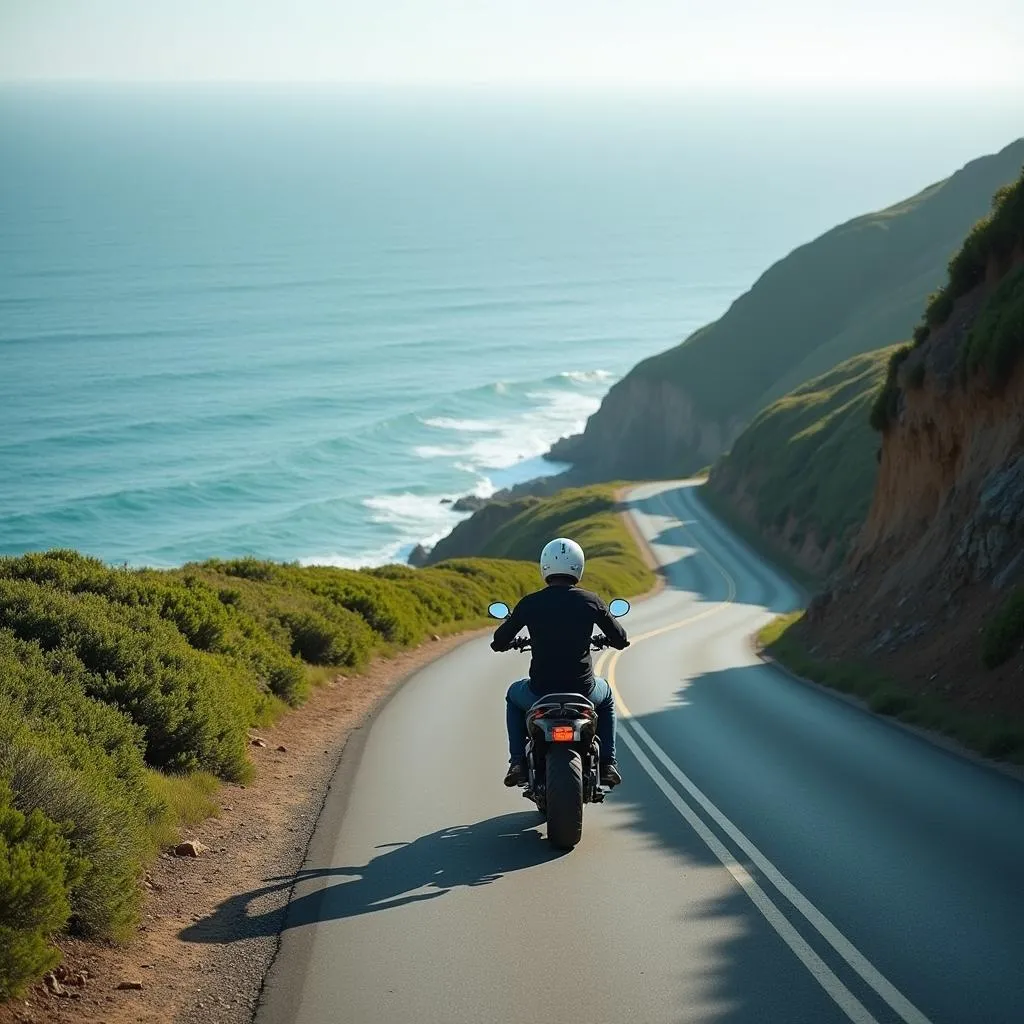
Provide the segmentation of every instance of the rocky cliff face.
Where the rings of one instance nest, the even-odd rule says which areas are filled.
[[[992,382],[982,373],[964,381],[959,358],[983,303],[999,279],[994,273],[989,282],[960,299],[947,323],[903,363],[899,372],[900,393],[897,419],[885,432],[873,501],[852,562],[852,572],[884,559],[892,563],[882,582],[884,591],[939,574],[947,588],[994,577],[1006,568],[1006,557],[1017,553],[1024,539],[1024,374],[1020,364],[1005,381]]]
[[[717,419],[701,415],[686,387],[670,380],[629,375],[613,387],[597,412],[589,420],[585,434],[564,439],[553,446],[550,456],[553,460],[580,463],[583,470],[593,467],[603,479],[637,479],[665,474],[667,468],[680,475],[691,473],[708,465],[729,446],[742,429],[743,421],[737,417]]]

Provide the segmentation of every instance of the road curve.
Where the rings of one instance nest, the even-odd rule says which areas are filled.
[[[561,1020],[660,1022],[998,1024],[1024,1021],[1024,785],[959,757],[756,660],[748,637],[773,614],[797,606],[795,591],[703,508],[696,485],[680,482],[640,486],[631,493],[632,513],[662,566],[668,585],[657,596],[635,605],[625,623],[635,643],[626,651],[601,658],[621,701],[620,757],[625,783],[602,805],[587,808],[583,842],[569,855],[550,850],[534,806],[500,785],[505,763],[503,691],[526,667],[521,657],[492,654],[484,640],[472,641],[414,675],[348,749],[293,894],[278,956],[266,980],[257,1024],[435,1024]]]

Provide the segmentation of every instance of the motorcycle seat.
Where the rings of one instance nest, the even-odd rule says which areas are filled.
[[[563,705],[570,704],[581,705],[595,711],[595,705],[585,696],[579,693],[566,693],[554,693],[543,696],[537,699],[531,707],[531,710],[541,707],[553,705]]]

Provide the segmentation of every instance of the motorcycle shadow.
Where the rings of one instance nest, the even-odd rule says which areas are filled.
[[[533,810],[498,816],[472,824],[447,827],[410,841],[377,846],[380,853],[363,866],[307,867],[294,874],[265,879],[267,886],[227,898],[211,915],[183,929],[179,934],[185,941],[225,943],[259,935],[273,935],[287,929],[383,911],[432,900],[458,888],[488,885],[510,873],[537,866],[565,855],[547,842],[541,817]],[[251,912],[266,896],[295,888],[286,908],[277,899],[273,910]]]

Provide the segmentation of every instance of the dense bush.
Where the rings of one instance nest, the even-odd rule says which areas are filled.
[[[64,927],[70,912],[67,891],[77,880],[81,867],[59,827],[37,810],[26,815],[13,806],[11,787],[0,778],[0,1000],[17,995],[23,987],[55,963],[60,957],[49,944],[49,937]]]
[[[45,657],[37,646],[17,640],[8,632],[0,629],[0,777],[12,784],[17,808],[24,812],[39,810],[51,820],[66,825],[68,837],[83,866],[81,881],[69,892],[73,926],[82,933],[113,937],[124,935],[135,920],[139,895],[137,882],[143,860],[149,852],[148,834],[162,809],[152,793],[143,756],[143,731],[117,708],[87,697],[66,657]]]
[[[121,606],[92,593],[67,593],[24,580],[0,580],[0,621],[21,638],[38,643],[43,650],[60,656],[79,680],[88,695],[120,708],[145,729],[147,761],[155,766],[176,771],[206,769],[231,779],[243,778],[246,769],[244,731],[254,712],[254,702],[240,670],[222,659],[195,651],[174,626],[146,607]]]
[[[908,345],[897,348],[890,357],[885,380],[877,392],[869,414],[869,421],[872,428],[877,431],[883,431],[895,418],[899,408],[900,387],[898,381],[898,372],[902,364],[909,356],[913,347]]]
[[[991,268],[996,274],[1009,270],[1012,259],[1024,255],[1024,173],[1023,169],[1017,180],[995,191],[990,213],[975,224],[949,263],[946,284],[928,298],[922,322],[913,331],[913,348],[922,345],[934,331],[949,319],[957,300],[984,282]],[[960,366],[964,379],[983,368],[991,381],[998,383],[1008,376],[1024,348],[1024,267],[1010,271],[987,300],[960,352]],[[884,431],[897,413],[900,389],[896,376],[899,366],[909,353],[909,346],[906,352],[895,354],[888,374],[872,407],[869,421],[875,430]],[[921,386],[925,377],[922,363],[907,382],[909,387]]]
[[[949,317],[958,299],[983,283],[990,268],[999,272],[1006,267],[1013,256],[1024,250],[1024,169],[1017,180],[998,189],[993,196],[991,212],[974,225],[961,246],[948,264],[948,278],[946,284],[931,296],[926,307],[923,324],[920,328],[926,336],[929,329],[941,326]]]
[[[965,377],[971,376],[980,370],[984,371],[991,382],[997,384],[1007,379],[1024,349],[1024,264],[1004,277],[983,306],[961,352],[961,364]]]
[[[1014,254],[1024,246],[1024,169],[1016,181],[997,190],[993,198],[991,212],[973,227],[962,246],[949,262],[949,281],[943,290],[953,301],[983,282],[988,268],[992,263],[1005,265]]]
[[[1024,588],[1015,588],[1000,605],[984,628],[982,639],[982,661],[986,668],[994,668],[1006,661],[1019,649],[1024,641]]]

